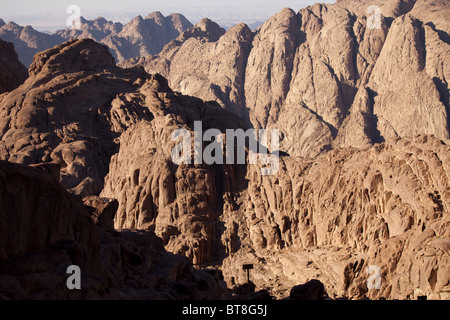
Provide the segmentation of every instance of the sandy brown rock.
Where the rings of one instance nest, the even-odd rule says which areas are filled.
[[[85,209],[89,212],[91,217],[97,225],[105,230],[110,231],[114,231],[114,220],[118,207],[118,202],[114,199],[102,198],[95,196],[89,196],[85,198],[84,197],[83,202]]]
[[[197,25],[181,34],[178,38],[168,44],[159,55],[128,60],[120,65],[125,66],[131,66],[135,64],[141,64],[146,66],[146,70],[160,73],[169,79],[169,85],[173,90],[178,91],[207,100],[214,100],[227,109],[244,118],[249,117],[241,107],[245,101],[243,82],[245,75],[246,61],[253,35],[250,29],[244,24],[235,25],[226,32],[220,26],[208,19],[203,19]],[[192,59],[193,56],[203,58],[199,59]]]
[[[88,265],[88,260],[92,258],[93,254],[99,248],[95,240],[95,229],[92,224],[89,217],[83,209],[81,205],[72,200],[56,179],[49,174],[37,168],[31,168],[2,161],[1,166],[1,199],[2,203],[1,208],[1,255],[0,259],[5,260],[32,253],[66,240],[77,241],[86,250],[84,264]],[[95,264],[96,260],[91,262]]]
[[[2,97],[0,108],[0,158],[23,163],[51,162],[60,165],[62,185],[71,192],[83,196],[94,195],[118,200],[115,228],[134,228],[157,233],[167,250],[188,256],[195,265],[219,265],[229,286],[239,287],[247,280],[241,264],[254,263],[251,279],[257,290],[264,290],[279,298],[287,297],[294,286],[317,278],[331,297],[405,299],[425,295],[431,298],[448,299],[448,232],[450,207],[447,72],[445,61],[448,49],[445,23],[435,8],[428,13],[416,9],[427,5],[422,1],[393,1],[384,2],[380,29],[368,29],[364,3],[342,1],[335,5],[318,4],[295,12],[285,8],[254,33],[241,23],[225,33],[207,19],[166,46],[158,56],[138,59],[146,68],[168,76],[150,75],[138,68],[120,69],[106,48],[88,40],[73,41],[39,54],[30,70],[31,77],[19,88]],[[171,152],[177,142],[170,140],[174,130],[182,128],[192,132],[197,120],[203,121],[203,129],[246,128],[250,126],[281,130],[280,170],[272,176],[261,176],[261,165],[176,165],[171,160]],[[122,257],[131,264],[139,261],[135,275],[148,272],[145,256],[146,231],[123,232],[121,240],[108,238],[108,265],[114,264],[118,241],[124,248]],[[98,225],[110,230],[112,211],[103,211],[104,199],[86,198]],[[380,269],[381,287],[375,290],[367,287],[369,265]],[[194,94],[216,103],[185,96],[175,91]],[[433,0],[436,7],[445,12],[448,4]],[[169,274],[183,274],[183,263]],[[109,278],[119,277],[119,271],[110,271]],[[135,251],[130,243],[139,243]],[[100,228],[100,234],[109,234]]]
[[[244,122],[215,104],[207,104],[197,99],[177,96],[171,93],[165,93],[155,97],[153,91],[143,86],[140,92],[146,96],[147,105],[156,105],[159,99],[164,99],[167,106],[166,114],[154,109],[155,118],[149,122],[144,121],[133,126],[120,137],[120,152],[112,157],[109,171],[101,196],[119,199],[119,207],[115,222],[117,228],[153,229],[163,240],[167,249],[174,253],[186,255],[197,265],[203,265],[210,261],[220,248],[216,235],[223,204],[228,192],[235,188],[225,176],[234,174],[231,166],[177,165],[172,162],[172,151],[179,141],[172,141],[172,134],[175,130],[183,128],[193,132],[193,121],[202,121],[204,131],[210,128],[216,128],[225,132],[225,128],[239,128]]]
[[[396,19],[392,24],[387,38],[367,86],[371,91],[374,102],[373,113],[377,120],[377,127],[382,137],[387,140],[397,137],[411,136],[419,133],[432,134],[441,139],[449,139],[448,118],[445,101],[441,101],[440,93],[433,79],[426,71],[427,62],[432,63],[432,59],[437,57],[426,58],[426,51],[434,50],[431,42],[426,46],[426,34],[421,22],[417,20],[412,16],[407,14]],[[432,36],[431,29],[428,34]],[[442,43],[440,47],[447,44]]]
[[[104,189],[102,196],[118,200],[116,228],[133,228],[155,230],[172,252],[188,255],[196,264],[205,264],[213,253],[217,216],[220,212],[218,205],[232,187],[231,181],[223,178],[229,168],[201,166],[177,167],[171,160],[171,152],[177,142],[171,140],[173,131],[184,127],[192,132],[194,121],[203,121],[205,131],[210,128],[224,129],[245,127],[244,121],[213,103],[208,103],[172,92],[164,78],[158,75],[150,76],[141,69],[123,69],[116,67],[113,59],[106,47],[87,39],[69,42],[38,54],[30,68],[30,77],[26,83],[2,101],[2,111],[5,116],[2,123],[2,157],[6,160],[26,164],[49,162],[59,165],[61,184],[70,192],[81,197],[96,196]],[[112,213],[107,204],[105,209],[101,199],[87,198],[86,206],[93,207],[91,214],[98,225],[108,230],[112,229],[111,221]]]

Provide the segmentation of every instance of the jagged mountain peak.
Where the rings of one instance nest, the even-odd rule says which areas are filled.
[[[166,17],[159,11],[155,11],[147,15],[145,19],[148,20],[154,20],[158,22],[160,22],[166,19]]]
[[[226,30],[221,27],[216,23],[208,18],[204,18],[195,25],[195,26],[187,30],[180,35],[177,39],[177,41],[184,42],[190,38],[202,38],[210,42],[214,42],[218,40],[222,36],[225,34]]]
[[[144,25],[145,23],[145,21],[142,15],[138,15],[126,24],[125,23],[124,30],[126,30],[131,28],[135,28],[137,26]]]
[[[22,31],[23,27],[12,21],[8,21],[2,28],[4,30],[11,31],[16,33],[20,33]]]
[[[300,10],[298,14],[286,7],[265,22],[253,37],[228,32],[226,42],[221,36],[209,37],[204,31],[209,23],[207,19],[178,37],[178,42],[169,44],[158,57],[140,60],[149,72],[160,72],[167,76],[172,87],[184,93],[196,95],[206,99],[219,101],[222,106],[250,119],[254,127],[275,127],[283,131],[284,138],[281,142],[287,152],[301,156],[315,156],[334,145],[360,146],[378,142],[388,137],[405,137],[416,133],[433,134],[442,139],[449,138],[448,80],[450,76],[443,66],[443,58],[447,55],[445,14],[450,8],[449,4],[438,0],[397,1],[381,1],[380,27],[369,29],[367,9],[371,2],[341,1],[337,4],[316,4]],[[429,96],[419,94],[415,87],[419,81],[428,89]],[[407,88],[411,88],[409,96],[417,102],[399,101]],[[201,42],[185,41],[191,37],[207,40],[215,45],[206,46]],[[219,57],[229,67],[223,69],[211,62]],[[414,130],[400,120],[407,115],[415,125]],[[397,18],[383,16],[384,10],[389,14],[396,11]],[[423,121],[417,114],[428,114],[429,120]],[[217,52],[222,46],[229,49],[228,53]],[[360,6],[365,7],[365,12],[359,15]],[[399,107],[399,103],[409,104],[406,108]],[[434,124],[433,130],[428,124],[431,120]],[[390,70],[397,70],[395,75]]]
[[[33,63],[30,66],[29,71],[30,75],[36,75],[41,73],[54,74],[52,73],[87,71],[102,70],[105,68],[115,66],[115,61],[108,49],[105,45],[102,45],[90,39],[74,39],[74,40],[64,43],[53,48],[39,53],[35,55]]]
[[[108,20],[101,16],[100,16],[96,18],[92,21],[103,24],[109,22]]]

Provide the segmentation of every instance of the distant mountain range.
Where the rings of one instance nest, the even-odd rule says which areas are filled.
[[[142,16],[138,16],[126,24],[109,21],[101,17],[91,20],[87,20],[81,17],[81,29],[72,29],[68,28],[59,30],[52,34],[36,31],[33,27],[28,25],[24,27],[12,22],[6,23],[0,19],[0,38],[5,41],[12,42],[19,55],[19,59],[25,66],[29,66],[33,60],[33,56],[38,52],[51,48],[58,44],[62,43],[75,38],[89,38],[106,45],[110,48],[112,54],[118,62],[131,58],[149,55],[153,55],[159,53],[166,44],[180,35],[180,34],[193,26],[182,14],[171,14],[166,17],[159,12],[154,12],[143,18]]]

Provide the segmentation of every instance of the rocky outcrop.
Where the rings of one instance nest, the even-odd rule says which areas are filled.
[[[13,44],[0,40],[0,94],[14,90],[16,88],[24,82],[28,76],[26,68],[19,62],[17,54],[14,49]]]
[[[118,202],[114,199],[102,198],[95,196],[88,196],[83,199],[83,203],[85,208],[89,213],[96,225],[107,231],[111,231],[115,230],[114,225],[114,220],[118,207]]]
[[[185,128],[192,133],[194,121],[203,121],[205,131],[209,128],[228,129],[244,127],[243,121],[213,103],[208,103],[172,92],[164,78],[158,75],[151,76],[139,68],[123,69],[116,67],[113,58],[106,47],[88,39],[72,41],[37,54],[30,68],[30,77],[26,83],[3,99],[0,109],[0,113],[4,116],[1,125],[1,159],[24,164],[50,162],[60,166],[60,183],[71,193],[83,197],[98,196],[103,189],[102,197],[119,200],[116,221],[116,228],[135,228],[156,231],[171,251],[187,255],[197,264],[204,264],[212,256],[217,204],[231,187],[231,180],[222,180],[229,168],[225,167],[213,168],[206,166],[175,166],[171,159],[173,147],[179,142],[172,141],[172,133],[177,129]],[[107,200],[87,198],[85,202],[98,224],[109,229],[113,227],[103,220],[113,214],[100,203]]]
[[[75,241],[85,248],[83,264],[87,265],[87,261],[97,262],[93,257],[93,252],[98,249],[98,244],[95,240],[94,226],[80,204],[75,203],[54,177],[37,168],[33,169],[2,161],[1,166],[1,216],[1,260],[6,260],[39,251],[63,241]]]
[[[24,27],[17,24],[11,21],[0,27],[0,39],[13,43],[19,57],[19,59],[27,68],[33,60],[34,55],[39,52],[50,48],[62,42],[63,42],[59,37],[40,32],[32,28],[32,26],[28,25]]]
[[[323,284],[318,280],[313,279],[304,284],[299,285],[292,288],[290,294],[289,298],[292,300],[326,300],[326,294],[325,289]]]
[[[240,24],[232,28],[224,35],[225,31],[212,21],[204,19],[193,28],[185,32],[166,46],[160,55],[153,57],[147,57],[131,60],[121,64],[123,66],[130,66],[136,63],[146,65],[148,69],[156,70],[169,79],[169,84],[175,91],[190,92],[191,95],[201,97],[205,100],[215,100],[227,109],[245,119],[247,115],[240,107],[245,101],[244,89],[242,85],[245,74],[246,56],[249,52],[252,36],[251,30],[245,24]],[[192,56],[203,57],[200,59],[192,59]],[[227,77],[222,76],[227,73]]]
[[[222,209],[221,204],[234,187],[229,179],[235,179],[232,166],[187,165],[188,164],[175,165],[172,159],[172,151],[180,141],[172,141],[172,133],[181,128],[188,130],[192,138],[194,134],[193,121],[202,120],[204,131],[213,128],[220,130],[239,128],[244,122],[216,105],[209,105],[192,98],[180,98],[171,94],[157,97],[147,94],[146,103],[149,107],[161,102],[156,99],[163,99],[167,107],[163,114],[158,110],[152,110],[155,117],[151,122],[142,122],[132,127],[120,136],[120,151],[112,157],[109,171],[101,197],[119,199],[119,207],[116,219],[116,227],[154,230],[163,240],[167,249],[174,253],[186,255],[197,265],[202,265],[210,261],[213,255],[217,255],[216,231]],[[141,93],[148,92],[147,88],[142,88]]]
[[[40,53],[36,57],[29,70],[30,78],[21,87],[5,96],[1,103],[0,112],[2,114],[0,151],[1,159],[24,164],[47,162],[58,163],[61,167],[61,183],[68,191],[83,196],[98,194],[103,188],[103,180],[108,171],[109,159],[117,150],[117,145],[114,139],[130,125],[144,119],[151,119],[151,114],[147,109],[130,106],[130,113],[124,110],[121,95],[126,92],[133,91],[141,84],[150,79],[149,75],[138,69],[123,70],[116,67],[114,60],[106,47],[87,39],[79,41],[75,40]]]

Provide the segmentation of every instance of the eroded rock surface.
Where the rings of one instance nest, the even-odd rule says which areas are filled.
[[[365,294],[371,298],[385,297],[403,299],[423,294],[436,298],[448,299],[448,270],[449,218],[450,193],[449,178],[450,150],[448,144],[429,136],[421,136],[412,140],[398,139],[390,143],[378,144],[366,150],[344,149],[331,151],[311,161],[289,157],[281,158],[280,171],[275,176],[261,177],[257,168],[250,167],[248,173],[249,186],[243,202],[245,206],[235,215],[239,229],[241,248],[253,248],[246,250],[240,250],[226,258],[223,265],[225,279],[236,277],[236,271],[242,263],[253,263],[261,267],[253,272],[257,280],[251,280],[265,289],[271,283],[280,283],[279,294],[283,297],[299,278],[304,282],[319,276],[330,296],[344,296],[361,299]],[[368,265],[377,265],[381,271],[381,290],[368,290],[367,283],[368,278],[367,269]],[[244,281],[244,274],[239,273],[240,281]],[[428,259],[424,251],[429,252]]]

